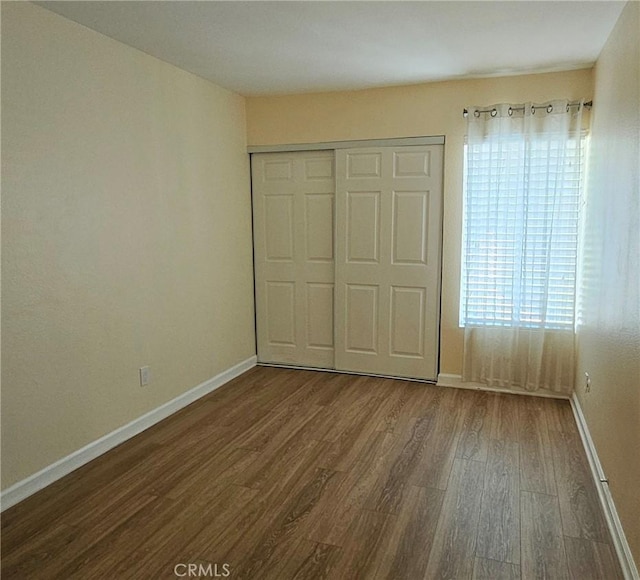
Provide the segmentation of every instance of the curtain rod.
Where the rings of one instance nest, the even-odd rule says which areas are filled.
[[[478,117],[482,113],[490,113],[493,118],[497,113],[497,108],[491,108],[493,109],[477,110],[475,112],[475,116]],[[550,103],[549,105],[542,105],[538,106],[532,105],[532,113],[539,109],[546,109],[548,113],[552,112],[553,107]],[[513,111],[524,111],[526,107],[522,106],[523,107],[509,107],[509,115],[511,116]],[[578,100],[578,102],[567,103],[567,112],[569,107],[575,107],[581,104]],[[584,107],[589,108],[593,107],[593,101],[591,100],[583,103]],[[465,107],[463,110],[463,116],[466,118],[468,115],[468,111]]]

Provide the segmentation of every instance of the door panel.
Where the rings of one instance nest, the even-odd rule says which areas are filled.
[[[380,177],[381,163],[382,157],[381,153],[373,151],[364,152],[355,150],[346,153],[347,167],[347,176],[349,179],[364,178],[376,178]]]
[[[333,314],[334,310],[334,285],[327,283],[307,283],[307,344],[308,348],[316,349],[333,350],[334,344]]]
[[[305,225],[306,257],[307,261],[333,262],[334,240],[333,242],[334,198],[334,194],[305,194]]]
[[[263,225],[265,233],[266,259],[269,261],[292,261],[294,257],[293,254],[294,227],[293,212],[293,195],[273,195],[265,198],[264,203],[265,208]]]
[[[296,320],[295,303],[295,282],[280,282],[266,281],[267,295],[267,330],[268,340],[270,344],[291,347],[295,347],[295,324]]]
[[[252,158],[252,177],[255,251],[257,336],[259,361],[334,368],[334,296],[334,210],[335,176],[333,151],[310,152],[254,154]]]
[[[336,353],[337,369],[436,380],[438,351],[443,146],[437,145],[351,150],[337,150],[336,155]]]
[[[427,150],[415,151],[400,151],[396,150],[393,155],[394,165],[394,177],[429,177],[431,174],[431,151]]]
[[[289,158],[280,159],[276,158],[263,160],[262,169],[262,173],[260,181],[265,182],[281,181],[290,182],[293,178],[293,161]]]
[[[425,288],[412,288],[391,286],[391,295],[390,338],[390,351],[391,355],[403,357],[420,358],[424,350],[425,320]]]
[[[392,215],[393,224],[392,239],[392,259],[394,265],[411,264],[427,264],[428,239],[427,232],[428,214],[429,192],[400,192],[394,191],[392,194],[393,198]]]
[[[347,225],[346,234],[347,258],[348,262],[377,263],[379,256],[379,241],[380,237],[379,222],[380,191],[371,192],[346,192],[347,200]]]
[[[346,291],[345,326],[346,333],[345,348],[346,352],[373,355],[377,355],[379,338],[378,333],[379,289],[378,285],[347,284],[345,287]]]

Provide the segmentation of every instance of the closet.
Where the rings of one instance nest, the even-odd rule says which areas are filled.
[[[328,150],[253,153],[251,157],[255,262],[257,343],[259,362],[433,380],[437,379],[441,262],[443,144],[342,147]]]

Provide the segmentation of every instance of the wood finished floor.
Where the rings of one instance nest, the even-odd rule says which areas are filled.
[[[316,372],[258,367],[2,514],[2,578],[173,579],[176,564],[218,565],[218,575],[228,563],[232,579],[385,579],[613,579],[622,578],[568,401],[442,388],[404,381]]]

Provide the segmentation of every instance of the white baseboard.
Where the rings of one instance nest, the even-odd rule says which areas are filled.
[[[0,493],[0,506],[2,511],[16,504],[115,447],[211,392],[255,366],[257,362],[257,356],[252,356],[202,383],[175,398],[98,439],[8,488]]]
[[[482,383],[470,382],[463,382],[460,375],[439,373],[438,377],[437,386],[494,392],[530,396],[549,398],[562,399],[569,400],[570,396],[544,391],[528,391],[523,389],[519,389],[498,388],[490,387]]]
[[[637,568],[616,509],[609,487],[608,482],[597,454],[596,448],[592,439],[577,395],[574,393],[571,399],[571,403],[574,415],[596,486],[599,498],[618,558],[620,562],[624,576],[626,580],[640,580]]]

